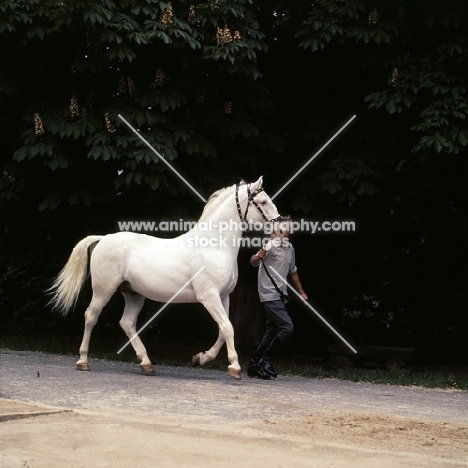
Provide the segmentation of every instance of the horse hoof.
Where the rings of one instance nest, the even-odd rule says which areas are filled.
[[[237,380],[241,380],[242,378],[241,372],[238,370],[232,368],[228,368],[228,373],[229,375]]]
[[[89,364],[87,363],[77,363],[77,370],[84,371],[89,371],[90,369]]]
[[[201,363],[201,357],[203,353],[199,352],[201,353],[195,354],[197,355],[192,356],[191,365],[192,366],[194,367],[200,365]]]
[[[151,364],[145,365],[140,364],[141,369],[143,372],[150,373],[155,373],[153,366]]]

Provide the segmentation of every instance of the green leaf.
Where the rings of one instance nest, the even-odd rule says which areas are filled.
[[[440,153],[440,150],[441,152],[443,148],[448,146],[448,143],[445,137],[440,136],[442,135],[437,135],[434,139],[434,147],[437,152]]]
[[[20,162],[24,160],[28,155],[28,149],[30,149],[26,146],[23,146],[23,147],[13,153],[13,159],[16,161]]]
[[[158,178],[156,176],[152,175],[153,176],[147,176],[146,178],[146,182],[150,187],[153,190],[155,190],[159,188],[160,187],[160,183]]]
[[[102,159],[103,161],[107,161],[111,159],[115,159],[118,155],[117,151],[115,147],[111,146],[103,145],[105,146],[96,146],[91,149],[88,153],[88,158],[91,158],[95,160]]]
[[[59,154],[57,156],[59,168],[64,169],[66,169],[69,165],[69,161],[65,158]]]
[[[141,172],[137,171],[134,172],[133,180],[137,185],[141,185],[143,178],[143,176]]]
[[[40,142],[33,146],[36,155],[37,154],[38,154],[42,156],[46,155],[51,156],[53,155],[53,150],[50,146],[43,143],[44,142]]]
[[[92,158],[92,159],[96,160],[100,159],[101,156],[102,146],[94,146],[88,153],[88,158]]]
[[[390,114],[394,114],[398,109],[395,103],[394,99],[390,99],[386,104],[385,107],[388,113]]]
[[[112,156],[111,151],[110,153],[109,147],[105,146],[102,146],[101,149],[101,159],[104,161],[110,160]]]
[[[461,130],[459,133],[458,131],[457,139],[461,146],[462,145],[464,147],[468,145],[468,132],[466,131],[462,132]]]
[[[48,209],[53,210],[61,203],[61,196],[57,194],[55,194],[48,196],[38,207],[39,211],[44,211]]]
[[[46,162],[49,168],[53,171],[55,171],[59,166],[58,158],[55,156],[53,156],[53,157],[47,160]]]
[[[82,125],[78,122],[68,122],[62,131],[59,132],[60,136],[65,137],[71,137],[75,140],[77,140],[82,136],[84,136],[85,132],[85,131]]]

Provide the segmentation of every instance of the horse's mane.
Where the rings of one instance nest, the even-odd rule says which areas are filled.
[[[202,221],[207,215],[207,214],[211,212],[211,208],[214,206],[214,202],[219,200],[221,197],[225,198],[225,196],[230,195],[232,190],[236,186],[234,185],[222,188],[214,192],[208,199],[206,203],[199,221]],[[240,180],[239,184],[241,185],[246,184],[245,180]]]

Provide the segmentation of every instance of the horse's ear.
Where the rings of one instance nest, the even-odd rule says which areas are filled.
[[[259,176],[261,177],[253,184],[252,185],[254,186],[254,190],[260,190],[262,188],[263,184],[263,176]]]

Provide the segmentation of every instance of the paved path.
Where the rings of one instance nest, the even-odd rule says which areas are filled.
[[[208,419],[238,421],[284,417],[286,418],[332,410],[343,410],[369,412],[385,415],[407,416],[443,422],[468,423],[468,392],[461,391],[400,387],[332,380],[307,379],[296,377],[281,377],[273,381],[253,380],[244,375],[242,381],[236,381],[222,371],[199,368],[182,368],[155,366],[155,375],[143,375],[136,364],[99,360],[90,360],[91,372],[76,371],[76,357],[45,354],[33,352],[3,351],[0,356],[0,372],[1,394],[4,398],[70,409],[120,409],[142,411],[159,414],[201,416]]]
[[[52,355],[33,352],[3,351],[0,355],[0,426],[1,438],[0,467],[5,468],[126,468],[130,466],[168,468],[258,468],[266,466],[273,468],[410,468],[464,468],[468,466],[468,391],[434,390],[282,376],[273,382],[252,379],[234,380],[226,372],[199,368],[156,367],[156,375],[143,375],[137,364],[91,360],[91,372],[78,372],[75,365],[76,357]]]

